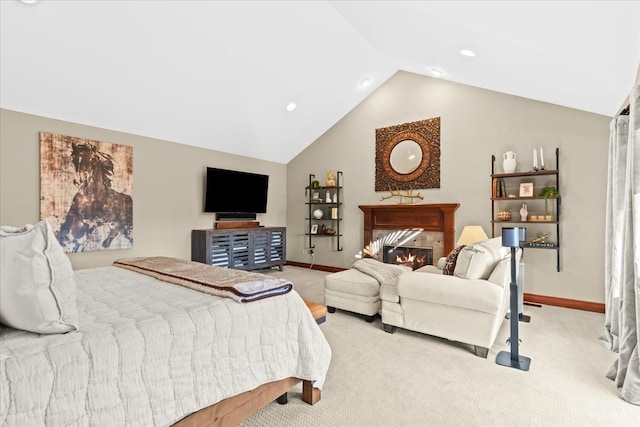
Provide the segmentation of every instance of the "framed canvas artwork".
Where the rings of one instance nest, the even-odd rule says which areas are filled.
[[[66,252],[84,252],[131,248],[133,243],[133,147],[50,133],[40,132],[40,160],[41,219],[47,219],[54,231],[58,240]]]

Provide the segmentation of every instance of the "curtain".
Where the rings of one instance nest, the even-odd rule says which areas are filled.
[[[620,393],[621,398],[633,404],[640,405],[640,366],[639,351],[640,332],[638,325],[640,318],[640,84],[632,89],[629,115],[614,118],[610,125],[608,184],[606,204],[605,259],[605,333],[602,337],[612,351],[618,353],[618,357],[605,376],[613,380]]]

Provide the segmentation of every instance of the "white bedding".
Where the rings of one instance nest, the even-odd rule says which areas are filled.
[[[313,381],[315,387],[322,388],[331,357],[331,348],[300,296],[295,291],[279,296],[243,304],[170,284],[124,269],[111,266],[76,271],[80,331],[59,335],[40,335],[4,327],[0,328],[0,424],[11,426],[79,426],[98,425],[121,426],[167,426],[200,409],[268,382],[292,376]]]

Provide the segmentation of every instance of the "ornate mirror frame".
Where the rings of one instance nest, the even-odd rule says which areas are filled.
[[[385,191],[429,188],[440,188],[440,117],[376,129],[376,164],[375,191]],[[422,159],[416,169],[409,173],[400,173],[391,166],[391,154],[396,146],[404,140],[416,141],[422,152]]]

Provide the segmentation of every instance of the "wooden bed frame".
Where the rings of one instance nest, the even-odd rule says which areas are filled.
[[[313,387],[310,381],[292,377],[285,379],[264,384],[254,389],[223,400],[215,404],[200,410],[175,423],[172,427],[228,427],[236,425],[273,401],[277,399],[279,403],[286,403],[286,392],[302,381],[303,385],[302,400],[312,406],[320,400],[320,390]]]

